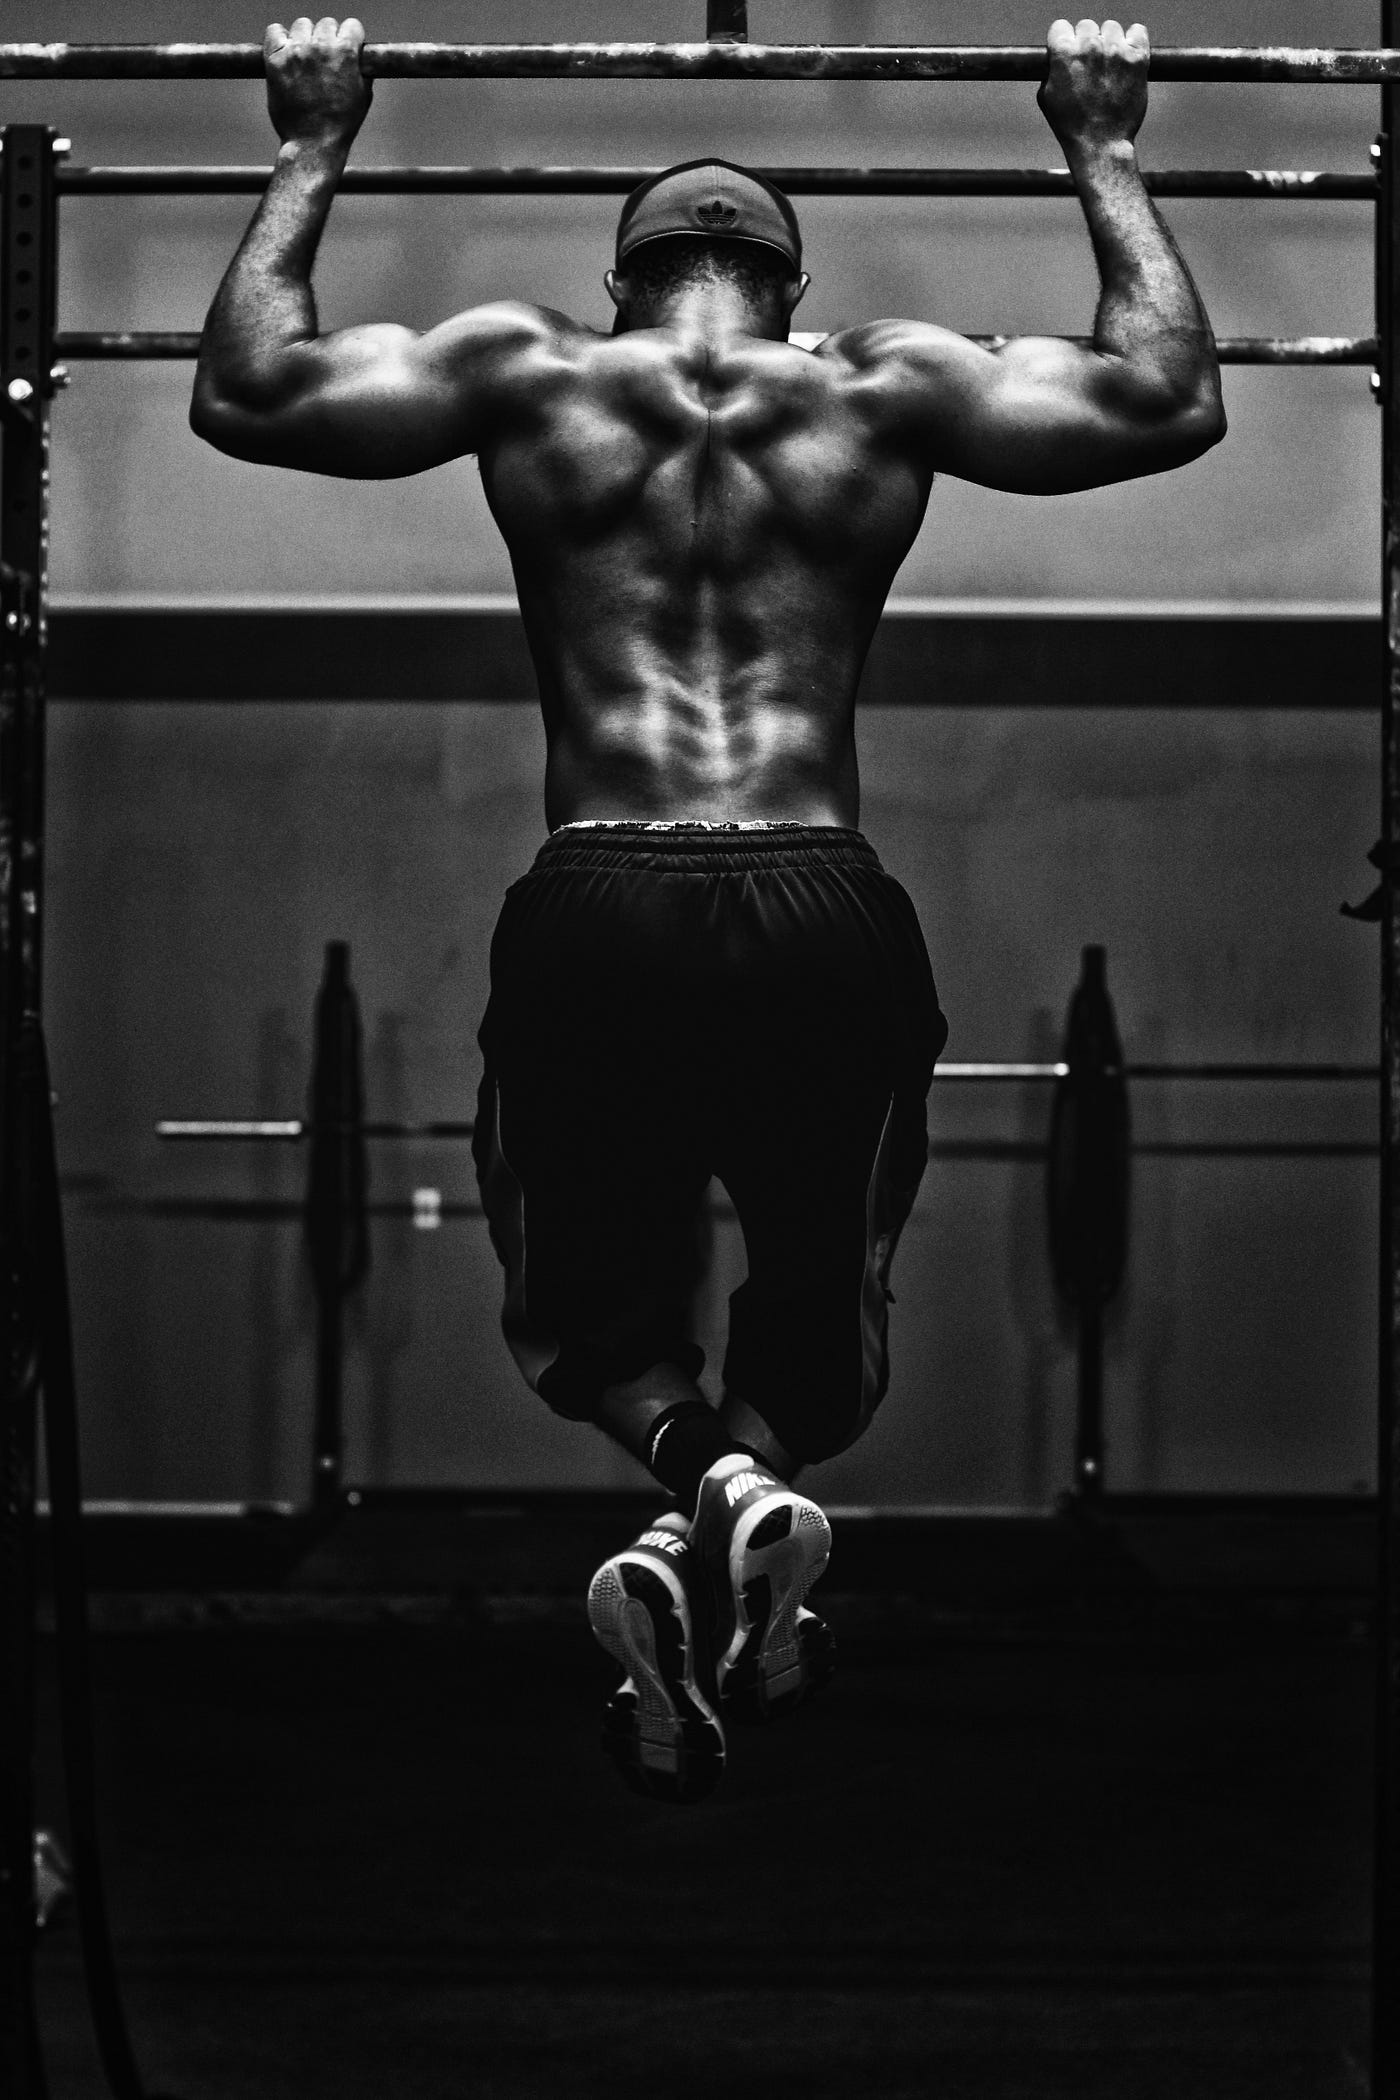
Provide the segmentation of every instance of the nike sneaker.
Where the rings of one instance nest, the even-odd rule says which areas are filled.
[[[587,1600],[590,1624],[598,1642],[623,1667],[624,1679],[605,1706],[603,1743],[631,1788],[655,1798],[681,1803],[697,1802],[712,1792],[724,1773],[725,1737],[719,1714],[706,1691],[702,1617],[692,1606],[699,1573],[688,1522],[679,1512],[668,1512],[649,1525],[631,1545],[602,1564],[592,1579]]]
[[[731,1455],[710,1468],[702,1480],[690,1541],[706,1576],[712,1615],[711,1638],[716,1691],[723,1708],[738,1720],[769,1721],[798,1705],[832,1676],[836,1646],[828,1627],[803,1601],[828,1564],[832,1531],[823,1511],[747,1456]]]

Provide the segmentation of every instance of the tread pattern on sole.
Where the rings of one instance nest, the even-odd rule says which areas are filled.
[[[763,1723],[789,1713],[829,1681],[835,1669],[835,1643],[827,1625],[804,1606],[805,1597],[828,1566],[831,1530],[824,1513],[815,1505],[795,1497],[762,1514],[731,1561],[731,1579],[735,1585],[732,1657],[722,1668],[720,1690],[726,1712],[740,1722]]]
[[[628,1786],[639,1793],[670,1802],[689,1803],[705,1798],[719,1782],[726,1762],[723,1729],[696,1682],[693,1643],[675,1596],[657,1570],[623,1555],[599,1568],[589,1589],[589,1617],[596,1639],[623,1667],[625,1679],[605,1703],[602,1742]]]

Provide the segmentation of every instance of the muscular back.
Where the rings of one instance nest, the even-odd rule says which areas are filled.
[[[647,327],[609,338],[566,326],[554,328],[504,389],[497,431],[478,446],[487,496],[510,550],[549,732],[548,814],[552,823],[579,816],[793,818],[821,824],[857,820],[852,715],[859,672],[888,588],[922,520],[932,473],[881,434],[876,396],[848,360],[744,334]]]
[[[862,662],[889,585],[918,528],[936,469],[1008,491],[1055,494],[1182,466],[1219,441],[1226,428],[1211,328],[1187,269],[1142,184],[1133,143],[1147,106],[1148,38],[1141,24],[1052,23],[1039,101],[1073,173],[1100,272],[1100,293],[1090,345],[1023,337],[989,351],[924,322],[876,322],[827,340],[815,355],[789,346],[775,308],[680,294],[640,308],[627,271],[608,273],[623,331],[607,339],[537,307],[482,306],[423,334],[386,324],[319,334],[310,277],[317,245],[372,90],[360,67],[363,25],[302,17],[267,32],[269,107],[282,144],[275,170],[207,317],[190,414],[196,432],[234,456],[351,478],[408,475],[474,451],[513,562],[549,730],[548,817],[769,817],[852,824],[858,811],[851,711]],[[802,290],[794,280],[780,292],[784,317]]]

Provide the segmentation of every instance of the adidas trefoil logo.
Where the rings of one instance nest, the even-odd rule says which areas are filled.
[[[728,1507],[733,1508],[741,1498],[753,1489],[771,1486],[775,1484],[765,1476],[753,1471],[740,1471],[732,1475],[725,1483],[725,1494]]]
[[[711,202],[698,204],[696,208],[696,216],[702,224],[709,228],[720,229],[727,228],[735,223],[739,215],[737,208],[717,199]]]

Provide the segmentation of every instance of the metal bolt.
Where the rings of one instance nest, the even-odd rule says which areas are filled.
[[[22,403],[31,399],[34,393],[34,386],[27,378],[17,377],[10,381],[6,390],[9,399],[16,403]]]
[[[1381,142],[1377,141],[1372,143],[1369,149],[1369,153],[1371,160],[1375,163],[1379,163],[1382,156]]]
[[[1369,376],[1370,389],[1373,397],[1379,403],[1382,396],[1382,378],[1379,370],[1372,370]]]
[[[72,153],[72,142],[70,138],[60,136],[52,140],[52,150],[55,158],[64,158]]]
[[[65,364],[60,362],[53,365],[50,370],[50,382],[57,389],[65,389],[71,382],[71,373],[69,367]]]
[[[16,632],[20,629],[20,614],[16,611],[9,611],[4,618],[7,631]]]

